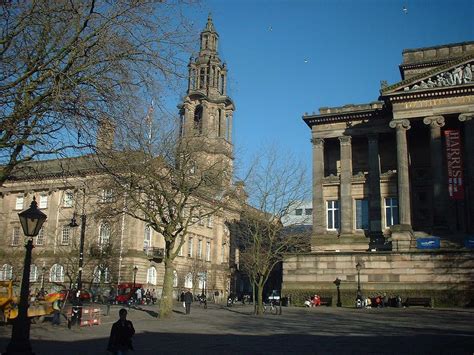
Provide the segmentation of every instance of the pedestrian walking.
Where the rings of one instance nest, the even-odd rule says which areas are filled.
[[[55,325],[60,325],[60,316],[62,304],[61,300],[59,298],[55,300],[52,305],[53,311],[53,315],[52,324]]]
[[[142,290],[143,289],[139,288],[136,290],[136,294],[137,304],[140,305],[141,305],[142,301]]]
[[[193,296],[192,294],[188,289],[184,295],[184,300],[186,312],[186,314],[190,314],[191,304],[193,301]]]
[[[107,348],[108,351],[116,355],[127,355],[129,350],[133,350],[132,338],[135,333],[135,330],[132,322],[126,319],[127,315],[127,310],[123,308],[119,310],[119,320],[112,325],[111,332]]]

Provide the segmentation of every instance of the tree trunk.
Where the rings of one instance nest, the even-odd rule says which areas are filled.
[[[160,306],[159,317],[163,319],[164,318],[170,318],[172,314],[173,308],[173,272],[174,268],[172,260],[167,259],[163,262],[165,262],[165,271],[163,285],[162,294],[160,302]]]
[[[257,285],[257,289],[258,295],[257,300],[258,298],[257,310],[256,314],[259,315],[263,315],[263,285]]]
[[[257,299],[255,283],[252,283],[252,296],[253,298],[252,297],[254,312],[255,315],[257,312]]]

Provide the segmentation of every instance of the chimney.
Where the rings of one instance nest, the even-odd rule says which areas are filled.
[[[96,149],[100,152],[106,151],[112,149],[114,144],[115,126],[111,120],[107,118],[102,118],[99,123],[97,134],[96,143]]]

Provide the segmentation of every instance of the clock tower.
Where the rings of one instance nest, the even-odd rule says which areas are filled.
[[[189,73],[187,93],[180,107],[180,135],[182,139],[191,144],[199,151],[202,163],[217,165],[221,168],[225,176],[225,183],[230,184],[232,180],[233,167],[232,121],[235,108],[232,100],[226,94],[227,74],[226,64],[221,61],[217,52],[219,36],[214,27],[210,14],[205,28],[200,35],[200,50],[196,59],[192,56],[188,65]]]

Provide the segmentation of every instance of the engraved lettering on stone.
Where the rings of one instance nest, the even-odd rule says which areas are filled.
[[[423,80],[421,82],[417,83],[410,87],[405,87],[403,91],[409,91],[428,88],[452,86],[470,83],[473,82],[472,75],[472,69],[473,65],[469,64],[459,66],[449,71],[444,72],[436,75],[436,77],[430,77],[427,81]]]

